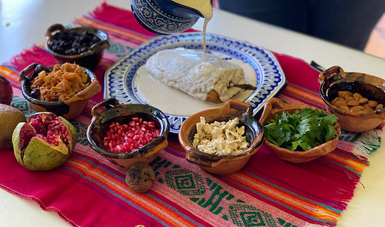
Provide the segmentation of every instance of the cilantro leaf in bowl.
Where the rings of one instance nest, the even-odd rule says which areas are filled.
[[[322,144],[334,138],[337,134],[337,132],[334,125],[338,118],[334,114],[328,115],[322,110],[307,108],[295,111],[292,115],[284,112],[280,115],[276,115],[275,119],[271,119],[264,127],[264,132],[267,139],[272,143],[280,147],[295,151],[305,151]]]

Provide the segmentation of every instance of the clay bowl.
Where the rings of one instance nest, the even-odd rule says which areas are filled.
[[[378,77],[363,73],[349,72],[344,72],[342,68],[337,66],[334,66],[320,73],[319,78],[319,82],[321,83],[320,90],[320,94],[322,99],[325,103],[328,111],[334,114],[338,117],[338,121],[342,129],[351,132],[363,132],[371,130],[380,125],[385,118],[385,108],[375,108],[372,112],[360,113],[359,114],[350,112],[343,111],[332,104],[332,102],[338,95],[338,91],[349,91],[353,93],[358,93],[369,100],[373,100],[381,104],[385,105],[385,91],[384,93],[385,80]]]
[[[119,104],[115,98],[110,98],[99,103],[93,107],[91,113],[93,117],[90,125],[87,130],[87,139],[93,149],[98,153],[105,157],[115,165],[128,169],[134,164],[139,163],[148,164],[154,160],[158,155],[159,151],[167,147],[168,143],[167,138],[170,127],[167,116],[160,110],[151,106],[143,104]],[[155,126],[160,131],[159,136],[140,148],[131,152],[119,153],[113,152],[107,149],[102,146],[102,141],[106,134],[109,125],[113,122],[122,124],[127,123],[134,117],[140,117],[144,120],[151,120],[155,121]]]
[[[298,163],[302,163],[314,160],[331,152],[335,149],[337,144],[340,133],[340,125],[336,121],[335,127],[337,131],[337,135],[331,140],[325,143],[313,148],[306,151],[295,151],[283,148],[276,145],[265,139],[265,144],[273,154],[280,158],[289,162]],[[265,126],[271,119],[275,118],[276,115],[280,115],[284,112],[291,114],[298,110],[305,108],[310,108],[315,109],[317,108],[306,105],[292,105],[284,103],[283,101],[277,98],[271,98],[265,103],[263,112],[259,121],[262,126]]]
[[[31,96],[31,84],[33,79],[42,71],[50,72],[53,68],[53,66],[48,67],[37,63],[33,63],[20,72],[20,77],[22,93],[25,99],[30,102],[33,109],[37,112],[51,112],[58,116],[62,116],[68,120],[72,119],[80,115],[87,104],[90,98],[101,90],[99,83],[95,75],[91,71],[87,69],[82,67],[83,71],[88,75],[88,81],[89,85],[83,90],[76,94],[71,98],[67,100],[63,101],[48,101],[40,100]]]
[[[82,27],[72,28],[66,29],[63,25],[59,24],[54,24],[48,28],[45,35],[46,39],[46,48],[54,57],[57,63],[61,64],[66,62],[75,63],[88,69],[92,71],[96,68],[102,58],[104,50],[110,46],[108,39],[108,35],[105,31],[97,29],[90,27]],[[66,55],[62,53],[59,53],[52,48],[53,41],[58,38],[58,33],[63,33],[71,31],[79,35],[86,31],[90,34],[99,38],[100,40],[89,47],[82,52],[78,54],[70,55]],[[61,47],[65,50],[72,47],[64,46],[64,41]],[[75,48],[81,48],[80,46]]]
[[[215,174],[230,174],[239,170],[245,166],[253,154],[256,153],[262,144],[263,138],[263,131],[261,125],[252,117],[252,107],[248,104],[240,101],[230,100],[221,108],[210,109],[199,112],[189,117],[181,126],[178,137],[181,144],[186,151],[186,157],[187,161],[198,165],[206,171]],[[197,131],[196,129],[196,125],[200,120],[200,116],[204,117],[207,123],[211,123],[215,121],[227,121],[236,117],[240,118],[240,122],[239,126],[244,125],[245,127],[246,139],[250,145],[247,149],[240,153],[233,155],[225,155],[221,156],[202,152],[194,148],[192,144],[193,138]]]

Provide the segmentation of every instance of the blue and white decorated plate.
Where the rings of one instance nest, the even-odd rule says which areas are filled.
[[[143,103],[151,105],[160,109],[168,116],[170,123],[170,132],[177,133],[183,121],[193,114],[202,110],[219,107],[224,104],[214,104],[196,99],[176,89],[171,88],[163,84],[149,75],[145,66],[147,59],[152,55],[161,50],[182,47],[190,49],[203,49],[203,37],[202,33],[184,33],[180,34],[156,37],[143,44],[124,57],[113,65],[105,72],[104,83],[104,98],[115,97],[121,103]],[[273,54],[268,50],[226,37],[213,34],[206,34],[206,40],[207,52],[213,54],[217,55],[224,59],[239,65],[245,70],[246,84],[252,84],[258,88],[254,91],[242,91],[232,98],[248,102],[254,109],[254,114],[260,111],[263,107],[264,102],[278,93],[280,89],[284,87],[286,83],[286,78],[278,62]]]

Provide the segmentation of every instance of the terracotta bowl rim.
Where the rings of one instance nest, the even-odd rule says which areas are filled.
[[[70,59],[77,59],[93,55],[95,55],[100,53],[105,50],[102,48],[95,52],[91,51],[82,52],[82,53],[74,55],[65,55],[57,53],[50,48],[48,44],[48,42],[52,40],[53,39],[46,39],[45,44],[47,51],[55,57],[65,58]],[[99,42],[104,41],[109,42],[109,39],[108,34],[106,31],[99,29],[98,29],[91,27],[86,26],[82,26],[80,27],[66,28],[66,30],[72,30],[76,31],[80,30],[84,30],[84,29],[90,32],[97,37],[102,40]],[[106,39],[103,38],[97,35],[99,32],[106,36]]]
[[[24,97],[28,101],[37,105],[44,106],[56,106],[69,105],[64,101],[48,101],[42,100],[35,98],[32,97],[27,93],[26,88],[27,84],[25,83],[29,83],[31,82],[27,82],[27,79],[23,79],[21,82],[21,90]],[[95,75],[88,69],[84,67],[80,66],[90,79],[90,84],[95,81],[98,81]],[[48,66],[48,67],[52,72],[53,67],[54,66]],[[36,73],[34,77],[30,79],[30,81],[39,75],[37,74]],[[81,101],[90,100],[88,99],[84,99],[82,100],[78,100]],[[61,65],[63,64],[58,64]]]
[[[157,116],[148,113],[142,112],[135,112],[132,114],[124,115],[124,117],[128,117],[132,116],[136,114],[141,115],[145,115],[149,116],[153,118],[161,125],[160,134],[158,137],[146,144],[140,148],[134,151],[130,152],[119,153],[108,150],[98,145],[91,135],[91,130],[94,126],[100,119],[93,117],[87,129],[87,139],[91,146],[93,150],[105,157],[109,158],[118,159],[132,159],[138,157],[142,157],[148,154],[152,154],[153,153],[158,152],[162,149],[150,149],[152,148],[156,148],[156,145],[160,144],[165,140],[168,144],[167,139],[170,128],[170,124],[168,120],[167,115],[163,113],[160,109],[146,104],[132,103],[130,104],[122,104],[117,108],[131,109],[137,106],[146,107],[158,113],[159,113],[161,120],[159,120]],[[123,116],[114,116],[107,121],[112,121],[112,120]],[[150,152],[145,152],[141,153],[141,152],[146,150]]]
[[[321,147],[325,146],[329,143],[335,142],[333,141],[335,140],[339,141],[338,140],[341,134],[341,127],[338,121],[338,119],[334,124],[335,128],[337,131],[337,135],[328,141],[325,142],[317,146],[305,151],[296,151],[281,147],[273,143],[266,138],[265,139],[265,143],[269,142],[270,146],[274,147],[278,150],[280,150],[297,157],[301,157],[309,154],[314,152],[320,148]],[[275,113],[275,114],[279,114],[283,112],[286,112],[290,110],[295,110],[293,111],[300,110],[306,108],[317,109],[323,111],[325,111],[316,107],[312,106],[303,105],[303,107],[299,108],[292,108],[288,110],[280,110]],[[316,155],[320,157],[324,155],[333,151],[332,149],[331,151],[326,153],[322,155]],[[271,120],[264,122],[263,126],[270,121]],[[330,114],[326,112],[326,114],[330,115]],[[275,150],[271,152],[276,152]]]
[[[253,154],[258,150],[257,148],[261,146],[263,144],[264,138],[263,128],[259,122],[254,118],[253,117],[253,122],[256,123],[260,130],[260,134],[259,132],[252,142],[248,141],[250,145],[248,148],[243,151],[236,154],[228,155],[219,155],[206,153],[199,150],[193,147],[192,142],[188,137],[189,137],[190,131],[186,133],[182,133],[181,129],[178,136],[181,137],[187,138],[188,144],[181,143],[181,146],[185,149],[186,153],[189,152],[194,152],[199,154],[203,156],[208,156],[210,157],[231,160],[241,159],[242,158],[247,157]],[[209,109],[198,112],[190,116],[198,115],[199,116],[214,109],[218,110],[221,108],[211,108],[213,109]],[[246,127],[247,127],[251,130],[250,134],[253,134],[252,126],[251,126],[242,120],[242,118],[238,117],[240,122]],[[187,118],[184,122],[188,122],[192,121],[192,118]],[[233,119],[237,117],[238,116],[229,116],[229,119]],[[256,141],[257,141],[255,145],[252,148],[251,145]],[[194,163],[198,165],[200,164],[198,163]],[[195,124],[199,122],[198,120]],[[260,138],[260,141],[257,140]],[[192,127],[193,131],[194,127]],[[183,123],[182,126],[180,127],[183,127]],[[245,132],[247,133],[246,129]]]
[[[319,90],[320,96],[323,101],[327,106],[331,110],[334,112],[344,116],[348,116],[358,118],[378,118],[375,109],[373,112],[367,113],[362,113],[358,115],[356,115],[349,113],[342,112],[340,109],[331,104],[331,101],[329,101],[324,90],[329,89],[339,81],[343,80],[346,78],[342,78],[341,80],[335,81],[328,87],[326,87],[325,80],[321,81],[320,84]],[[341,67],[337,66],[333,66],[326,70],[320,73],[322,74],[328,71],[329,70],[337,69],[341,71],[340,74],[344,75],[351,74],[356,75],[360,75],[364,73],[354,72],[345,72]],[[373,84],[362,81],[356,80],[354,81],[346,81],[349,82],[354,82],[358,84],[364,84],[372,86],[381,90],[383,90],[382,88]],[[372,78],[383,81],[383,85],[385,86],[385,79],[384,79],[380,77],[368,74],[363,74],[367,77]],[[384,100],[385,98],[385,92],[384,95]]]

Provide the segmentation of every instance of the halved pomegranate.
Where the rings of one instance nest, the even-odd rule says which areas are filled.
[[[41,112],[30,116],[25,123],[19,123],[16,127],[13,133],[12,138],[15,156],[18,162],[23,166],[31,170],[39,171],[42,170],[50,170],[61,166],[68,158],[71,154],[76,144],[77,134],[73,125],[62,117],[58,117],[54,114],[49,112]]]

